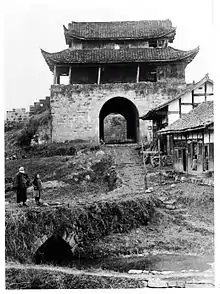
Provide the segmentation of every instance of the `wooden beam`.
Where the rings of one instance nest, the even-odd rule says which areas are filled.
[[[168,111],[167,114],[179,114],[179,111]]]
[[[181,103],[181,105],[192,105],[191,101],[190,103],[184,102],[186,103]]]
[[[207,100],[207,82],[205,82],[205,103]]]
[[[72,71],[72,67],[70,65],[69,70],[69,84],[71,84],[71,79]]]
[[[179,115],[181,119],[181,97],[179,100]]]
[[[53,84],[55,85],[57,82],[57,68],[55,64],[54,67],[54,73]]]
[[[194,95],[194,90],[192,90],[192,106],[194,109],[194,97],[195,93]]]
[[[57,78],[57,84],[60,84],[60,75],[58,75]]]
[[[138,65],[137,68],[136,83],[140,82],[139,81],[140,71],[140,65]]]
[[[100,84],[101,76],[101,66],[99,66],[98,69],[98,75],[97,80],[97,84]]]
[[[211,96],[215,94],[212,93],[205,93],[207,94],[203,93],[195,93],[194,96]]]

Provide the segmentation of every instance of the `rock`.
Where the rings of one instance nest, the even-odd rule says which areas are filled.
[[[169,281],[168,284],[168,288],[176,288],[177,286],[177,285],[176,281]]]
[[[179,180],[179,177],[177,176],[176,175],[174,179],[175,181],[175,182]]]
[[[101,150],[100,150],[98,151],[97,151],[95,155],[98,157],[98,156],[102,156],[105,155],[105,152]]]
[[[173,210],[177,207],[176,206],[171,204],[167,204],[166,207],[168,209]]]
[[[151,288],[166,288],[168,287],[167,282],[163,281],[159,279],[150,279],[148,282],[148,287]]]
[[[146,281],[142,281],[144,287],[148,287],[148,282]]]
[[[153,192],[153,187],[148,188],[146,191],[145,189],[145,193],[149,193]]]
[[[90,175],[87,175],[86,174],[85,179],[89,181],[91,179]]]
[[[144,271],[141,270],[138,270],[132,269],[127,272],[130,274],[140,274]]]
[[[182,182],[186,181],[186,177],[181,177],[180,181]]]
[[[171,184],[170,186],[171,188],[176,187],[176,184]]]
[[[47,203],[42,203],[42,206],[49,206],[49,204]]]
[[[153,275],[160,274],[161,274],[161,272],[155,271],[151,271],[151,272]]]
[[[161,273],[165,275],[168,275],[174,273],[174,271],[162,271]]]
[[[186,282],[178,281],[177,283],[177,287],[181,288],[185,288]]]

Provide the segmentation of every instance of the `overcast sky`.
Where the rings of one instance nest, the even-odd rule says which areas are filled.
[[[198,81],[208,72],[212,78],[213,72],[214,59],[213,44],[213,9],[212,0],[149,0],[141,1],[137,0],[133,1],[115,0],[106,1],[102,0],[98,1],[93,0],[89,1],[81,0],[76,1],[72,0],[52,1],[47,0],[41,1],[8,0],[5,4],[4,19],[4,75],[5,79],[4,84],[4,106],[5,110],[9,110],[13,108],[24,107],[28,108],[30,104],[51,94],[49,89],[53,79],[52,75],[41,54],[40,49],[50,52],[56,52],[67,48],[65,41],[63,30],[63,25],[67,26],[70,21],[109,21],[132,20],[164,19],[169,18],[177,29],[176,37],[172,46],[178,49],[187,50],[200,46],[200,51],[196,57],[187,68],[186,73],[186,82]]]

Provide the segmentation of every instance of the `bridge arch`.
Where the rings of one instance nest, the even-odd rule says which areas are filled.
[[[112,140],[111,143],[132,143],[137,143],[139,140],[139,116],[138,111],[134,103],[132,102],[128,99],[123,97],[114,97],[105,102],[100,111],[99,116],[99,138],[107,143],[111,142],[106,141],[105,130],[105,118],[111,114],[117,116],[121,115],[126,121],[126,134],[126,138],[119,140],[119,138],[116,138],[116,141]],[[114,130],[112,127],[112,132],[114,132]],[[123,138],[123,136],[120,137]]]

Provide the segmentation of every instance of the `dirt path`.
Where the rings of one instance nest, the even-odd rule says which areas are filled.
[[[119,175],[123,180],[124,189],[128,189],[128,191],[133,192],[143,192],[144,190],[144,171],[141,157],[138,154],[138,150],[134,149],[138,146],[131,144],[133,145],[126,146],[128,145],[122,145],[108,146],[104,147],[104,151],[113,155],[115,159],[115,164]]]
[[[144,272],[122,273],[110,271],[98,270],[80,270],[69,268],[64,268],[60,267],[23,264],[16,264],[12,263],[10,264],[6,264],[6,269],[32,270],[47,271],[69,274],[74,275],[83,275],[103,277],[113,277],[131,279],[141,280],[146,282],[146,287],[155,288],[178,287],[191,287],[195,286],[199,287],[203,286],[208,287],[214,287],[214,273],[213,266],[210,267],[210,269],[202,272],[191,271],[181,272],[173,272],[169,271],[145,273]]]

